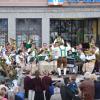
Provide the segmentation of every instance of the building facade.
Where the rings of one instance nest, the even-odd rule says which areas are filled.
[[[89,42],[92,37],[94,37],[96,41],[97,45],[98,44],[100,43],[100,27],[99,29],[100,23],[100,0],[0,0],[0,45],[4,45],[7,41],[10,41],[10,39],[15,39],[18,47],[19,47],[22,42],[24,41],[28,41],[29,39],[33,39],[37,46],[41,46],[44,43],[48,43],[46,44],[52,43],[55,37],[60,33],[62,37],[66,40],[72,41],[71,42],[73,46],[81,42]]]

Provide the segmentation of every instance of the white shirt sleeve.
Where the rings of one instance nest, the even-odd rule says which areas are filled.
[[[80,54],[80,59],[83,61],[87,60],[86,59],[85,54],[83,53]]]
[[[100,51],[98,47],[97,46],[95,53],[95,54],[99,54]]]
[[[86,56],[86,59],[89,60],[95,60],[96,58],[95,54],[94,54],[90,56]]]

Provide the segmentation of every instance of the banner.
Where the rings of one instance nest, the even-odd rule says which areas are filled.
[[[65,0],[48,0],[48,5],[56,5],[54,6],[59,5],[63,5],[64,1]]]

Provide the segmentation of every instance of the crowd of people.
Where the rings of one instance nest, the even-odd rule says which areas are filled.
[[[85,73],[83,78],[78,81],[76,80],[78,79],[76,75],[74,74],[75,75],[71,75],[68,77],[64,77],[62,81],[53,81],[47,71],[43,77],[40,77],[39,75],[39,71],[36,71],[35,76],[34,78],[30,77],[29,74],[28,72],[28,74],[24,79],[24,86],[26,97],[27,99],[31,100],[30,99],[34,95],[34,99],[32,98],[32,100],[98,100],[100,99],[99,92],[100,94],[100,79],[98,82],[97,78],[98,77],[94,74],[89,73],[91,72],[87,72]],[[30,90],[32,92],[31,96],[29,96],[29,98],[28,99],[28,94]],[[59,94],[60,95],[56,95],[56,93],[58,90]],[[55,91],[54,87],[59,89],[56,91]],[[32,91],[34,91],[34,94],[33,93]]]
[[[62,78],[62,80],[52,80],[51,76],[49,74],[46,70],[43,76],[40,75],[39,70],[35,71],[35,76],[33,76],[30,72],[32,71],[27,70],[26,75],[25,75],[23,83],[24,83],[24,91],[20,91],[20,86],[13,86],[15,87],[13,93],[14,94],[10,94],[8,90],[8,88],[5,84],[7,83],[2,82],[2,84],[0,86],[0,100],[100,100],[100,79],[97,79],[97,76],[94,74],[89,73],[91,72],[86,72],[83,77],[79,80],[78,79],[77,75],[75,74],[70,75]],[[9,96],[14,96],[13,98]]]
[[[95,44],[95,43],[93,39],[88,43],[83,43],[72,47],[70,43],[59,36],[53,41],[55,42],[49,45],[48,46],[45,42],[41,48],[36,46],[32,39],[30,39],[27,43],[23,42],[20,46],[19,48],[15,48],[15,46],[11,45],[8,43],[4,46],[0,46],[0,73],[5,77],[7,77],[13,80],[17,79],[17,81],[21,80],[22,77],[24,86],[25,96],[24,98],[30,100],[53,100],[55,93],[54,89],[56,88],[54,87],[58,87],[59,92],[61,99],[59,98],[56,100],[82,100],[94,100],[96,96],[97,93],[94,91],[100,91],[95,89],[99,87],[100,87],[100,82],[98,82],[96,78],[95,79],[92,79],[94,75],[96,77],[95,72],[99,72],[100,70],[100,65],[99,67],[100,61],[100,53],[99,49]],[[7,96],[6,93],[8,90],[6,86],[5,88],[4,85],[7,82],[3,82],[3,86],[0,90],[0,100],[6,100]],[[57,64],[55,69],[50,66],[46,69],[41,67],[42,65],[40,64],[41,60],[43,62],[45,61],[49,63],[55,61]],[[75,77],[72,75],[68,77],[66,72],[77,74],[79,73],[84,76],[83,80],[78,83],[76,81],[77,77]],[[50,75],[55,75],[56,72],[59,78],[63,78],[64,82],[54,81]],[[14,87],[17,88],[17,92],[14,92],[15,97],[15,100],[19,100],[18,97],[19,90],[20,85],[18,84]],[[31,97],[29,94],[31,89]],[[51,68],[53,70],[48,70]],[[2,81],[1,83],[0,87],[1,85],[2,87]],[[24,77],[20,76],[24,75]],[[71,68],[72,70],[69,69]],[[34,98],[33,96],[34,93]]]

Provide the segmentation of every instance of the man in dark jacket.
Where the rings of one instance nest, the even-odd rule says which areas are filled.
[[[45,75],[42,79],[42,83],[45,90],[45,94],[46,100],[50,100],[51,96],[51,94],[49,90],[49,88],[52,84],[52,80],[51,77],[50,77],[48,72],[45,72]]]
[[[34,100],[44,100],[44,96],[43,89],[44,91],[43,87],[42,80],[39,76],[39,74],[40,74],[38,70],[35,72],[35,78],[32,79],[32,85],[33,83],[32,87],[33,85],[33,89],[35,92]]]
[[[31,88],[31,80],[32,82],[31,78],[30,71],[27,71],[26,74],[27,74],[25,78],[24,79],[24,86],[25,94],[25,98],[28,98],[28,93]]]
[[[94,82],[95,84],[95,99],[100,99],[100,81],[96,81]]]

